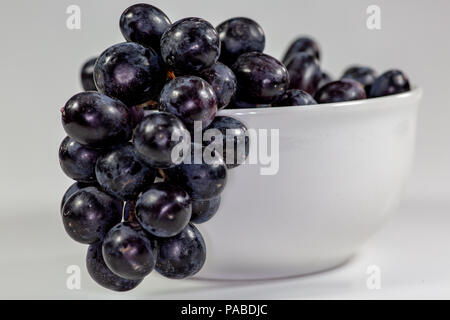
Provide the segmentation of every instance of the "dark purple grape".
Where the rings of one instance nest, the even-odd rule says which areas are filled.
[[[343,79],[341,80],[332,82],[328,84],[323,87],[316,93],[315,98],[318,103],[327,103],[349,101],[353,100],[366,99],[366,95],[363,86],[359,82],[349,79]]]
[[[144,230],[158,237],[170,237],[174,236],[183,230],[190,221],[192,208],[190,196],[182,189],[164,182],[154,184],[140,196],[136,204],[136,216],[137,220]]]
[[[142,107],[138,105],[139,106],[135,106],[129,107],[129,111],[131,120],[132,127],[134,128],[141,122],[144,117],[144,111]]]
[[[192,201],[192,211],[191,222],[196,224],[200,224],[209,221],[217,212],[220,205],[221,199],[220,195],[218,197],[207,200],[196,200]]]
[[[249,52],[263,52],[265,45],[265,35],[263,30],[259,24],[249,18],[241,17],[235,17],[227,20],[218,25],[216,29],[218,31],[221,43],[221,52],[219,60],[228,65],[232,65],[240,55]]]
[[[263,103],[252,103],[244,101],[239,98],[235,96],[234,96],[229,104],[226,108],[229,109],[238,109],[257,108],[267,108],[272,106],[271,104]]]
[[[210,84],[214,90],[218,101],[218,109],[222,109],[226,107],[230,102],[236,90],[237,84],[236,78],[234,74],[230,68],[223,64],[218,62],[209,68],[202,71],[200,76]]]
[[[105,288],[116,291],[128,291],[133,289],[139,285],[142,281],[142,279],[136,280],[131,280],[120,277],[112,272],[107,266],[104,261],[102,251],[102,242],[98,242],[89,246],[86,258],[86,264],[87,270],[92,279],[98,284]]]
[[[225,163],[220,155],[216,154],[208,159],[203,156],[203,150],[201,145],[192,144],[190,150],[191,155],[185,158],[183,162],[175,167],[164,170],[168,177],[168,182],[179,186],[189,193],[192,199],[197,200],[201,200],[210,199],[218,196],[223,190],[226,184],[227,178],[227,168]]]
[[[62,211],[62,217],[64,226],[67,233],[76,241],[86,244],[91,244],[96,242],[102,240],[111,227],[121,221],[122,215],[122,202],[101,191],[96,187],[91,186],[81,189],[70,196],[64,205]]]
[[[135,200],[139,194],[155,181],[156,174],[156,170],[145,166],[137,157],[135,150],[131,144],[124,144],[106,153],[98,159],[95,169],[95,174],[100,185],[105,191],[122,200]]]
[[[377,97],[396,94],[408,91],[410,90],[410,84],[408,78],[402,71],[398,70],[389,70],[377,78],[373,83],[371,87],[370,93],[370,97]]]
[[[161,51],[162,57],[167,65],[178,74],[196,74],[202,70],[211,66],[217,61],[220,53],[220,41],[218,33],[210,23],[200,18],[191,17],[180,20],[171,25],[161,37]]]
[[[329,83],[333,81],[333,78],[326,72],[322,71],[321,73],[321,77],[319,83],[318,82],[317,88],[319,89]]]
[[[93,75],[94,69],[95,64],[97,60],[97,57],[93,58],[92,58],[85,62],[86,63],[82,66],[81,73],[81,80],[82,86],[85,91],[97,91],[95,84]]]
[[[160,109],[171,113],[180,118],[189,130],[193,130],[195,121],[200,122],[203,128],[209,125],[214,118],[217,111],[217,99],[214,91],[210,84],[201,78],[194,76],[176,77],[165,85],[161,93],[160,100]]]
[[[315,57],[308,53],[301,52],[293,55],[291,57],[287,62],[286,67],[289,73],[290,80],[289,87],[291,89],[297,89],[302,90],[312,95],[317,91],[320,82],[322,77],[322,73],[320,69],[319,61]]]
[[[206,260],[206,248],[204,240],[198,229],[191,224],[188,224],[182,232],[175,236],[170,238],[166,238],[158,240],[159,252],[155,270],[165,277],[173,279],[182,279],[192,276],[201,270]]]
[[[62,215],[62,210],[64,205],[66,202],[70,197],[72,195],[81,189],[87,187],[91,185],[83,183],[77,182],[75,182],[67,189],[63,196],[61,201],[60,208],[61,213]]]
[[[371,86],[375,80],[376,78],[376,72],[372,68],[363,66],[351,66],[345,70],[341,78],[342,79],[351,79],[357,81],[361,83],[365,89],[367,95],[369,94]]]
[[[132,130],[129,112],[127,107],[121,102],[106,96],[97,92],[83,92],[72,97],[61,110],[62,114],[62,121],[64,129],[70,137],[80,143],[94,147],[102,147],[127,141],[130,139]]]
[[[157,97],[166,80],[166,71],[161,59],[157,53],[151,48],[146,48],[140,44],[129,42],[114,45],[105,50],[98,59],[94,71],[94,79],[99,92],[103,93],[111,97],[117,98],[129,106],[140,104]]]
[[[233,65],[232,69],[237,79],[238,88],[237,95],[239,99],[252,103],[270,103],[274,101],[287,89],[289,82],[289,76],[285,66],[273,57],[259,52],[246,53],[240,56]]]
[[[123,12],[120,18],[120,27],[122,34],[126,40],[138,43],[144,46],[152,48],[159,52],[160,48],[160,39],[163,33],[168,29],[171,24],[169,19],[160,9],[148,4],[141,3],[130,6]]]
[[[204,142],[204,146],[209,146],[207,150],[214,150],[220,154],[226,164],[227,168],[231,169],[238,166],[243,163],[244,163],[249,153],[249,140],[247,127],[240,121],[234,118],[226,116],[217,116],[205,131],[205,133],[210,129],[215,129],[219,131],[223,139],[217,142],[215,140]],[[233,156],[227,157],[228,154]]]
[[[302,36],[293,41],[289,47],[282,60],[284,62],[283,63],[287,64],[288,60],[294,55],[297,53],[302,52],[312,55],[318,59],[316,60],[320,60],[320,49],[316,41],[311,38],[308,37]]]
[[[145,117],[135,130],[134,135],[133,142],[136,150],[142,160],[149,165],[155,168],[168,168],[174,166],[177,159],[171,158],[175,148],[182,148],[183,145],[190,143],[189,133],[183,123],[173,114],[164,112],[153,112]]]
[[[95,171],[95,165],[97,160],[103,153],[103,151],[99,149],[95,149],[82,145],[69,137],[66,137],[62,142],[59,149],[59,162],[62,169],[66,175],[75,180],[80,182],[89,183],[96,182]]]
[[[274,107],[279,106],[294,106],[313,105],[317,104],[317,103],[311,95],[304,91],[297,89],[291,89],[287,91],[273,104]]]
[[[138,280],[143,278],[149,274],[154,268],[156,260],[156,250],[152,242],[138,224],[133,222],[121,222],[111,229],[106,236],[103,242],[103,247],[102,251],[105,263],[112,272],[123,278],[133,280]]]

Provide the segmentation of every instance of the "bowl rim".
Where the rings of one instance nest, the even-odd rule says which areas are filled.
[[[228,109],[226,108],[218,111],[218,115],[254,115],[271,113],[306,112],[342,111],[359,110],[366,109],[379,108],[383,105],[387,105],[391,107],[394,105],[404,105],[413,101],[420,100],[423,94],[423,88],[414,86],[412,90],[398,94],[391,95],[373,98],[340,102],[328,103],[314,105],[300,106],[285,106],[279,107],[257,108]]]

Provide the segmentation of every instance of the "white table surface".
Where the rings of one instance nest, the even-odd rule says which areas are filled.
[[[333,270],[308,276],[278,280],[264,281],[240,281],[168,280],[154,274],[145,279],[136,290],[126,293],[117,293],[106,290],[97,285],[89,278],[84,263],[86,247],[73,242],[65,235],[54,201],[40,204],[38,210],[31,208],[20,210],[15,210],[14,215],[7,215],[0,219],[0,231],[1,235],[0,254],[0,298],[79,299],[293,299],[409,299],[450,298],[450,231],[450,200],[418,200],[410,199],[403,202],[398,212],[384,228],[368,242],[360,252],[348,263]],[[81,290],[69,290],[66,286],[67,275],[66,270],[69,265],[79,265],[81,269]],[[381,272],[381,288],[377,290],[367,288],[367,266],[377,265]]]

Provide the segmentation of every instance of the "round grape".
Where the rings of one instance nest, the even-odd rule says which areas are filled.
[[[294,106],[313,105],[317,104],[313,97],[306,92],[298,89],[291,89],[287,91],[273,104],[274,108],[276,106]]]
[[[282,60],[284,62],[283,63],[287,64],[288,60],[294,55],[297,53],[302,52],[307,53],[314,56],[318,60],[320,60],[320,50],[319,46],[315,40],[311,38],[303,36],[294,40],[289,47]]]
[[[189,222],[191,217],[191,200],[188,194],[181,188],[162,182],[153,185],[140,196],[136,204],[136,218],[140,225],[148,232],[158,237],[170,237],[174,236],[183,230]]]
[[[105,237],[102,250],[103,256],[106,264],[111,271],[117,275],[126,279],[135,280],[141,279],[148,275],[154,268],[156,259],[156,249],[153,243],[146,235],[139,225],[133,222],[121,222],[112,228]]]
[[[76,241],[86,244],[91,244],[103,239],[105,235],[111,227],[121,221],[122,215],[122,202],[101,191],[96,187],[86,187],[74,193],[65,203],[62,210],[62,217],[64,226],[67,233]]]
[[[203,150],[201,145],[192,144],[191,148],[191,156],[186,157],[182,163],[172,168],[164,170],[168,177],[170,183],[177,185],[184,189],[194,200],[201,200],[210,199],[216,197],[222,192],[225,187],[227,179],[227,168],[225,163],[220,155],[216,154],[210,159],[206,159],[203,156]]]
[[[157,53],[151,48],[146,48],[140,44],[129,42],[114,45],[105,50],[99,57],[95,66],[94,73],[95,82],[99,92],[118,99],[129,106],[140,104],[157,97],[166,80],[166,71],[161,59]]]
[[[319,62],[316,58],[308,53],[301,52],[293,55],[287,62],[286,67],[289,73],[290,79],[289,89],[298,89],[306,92],[312,95],[317,91],[320,82],[322,78],[322,73],[320,69]]]
[[[93,58],[92,58],[85,62],[86,63],[82,66],[81,73],[81,80],[82,86],[85,91],[97,91],[95,84],[93,75],[94,69],[95,64],[97,60],[97,57]]]
[[[209,68],[202,71],[200,75],[203,79],[207,81],[212,87],[217,97],[218,109],[223,109],[230,103],[231,99],[235,93],[237,85],[236,77],[230,68],[223,64],[218,62]]]
[[[107,266],[104,261],[102,251],[102,243],[98,242],[89,246],[86,258],[86,264],[87,270],[92,279],[98,284],[108,289],[116,291],[128,291],[133,289],[139,285],[142,281],[142,279],[135,280],[131,280],[120,277],[112,272]]]
[[[206,260],[206,248],[204,240],[197,228],[190,224],[185,227],[183,231],[174,237],[161,239],[158,241],[159,249],[158,257],[155,269],[156,271],[165,277],[173,279],[182,279],[192,276],[201,270]]]
[[[370,97],[377,97],[396,94],[408,91],[410,90],[410,84],[408,78],[402,71],[398,70],[391,70],[384,73],[375,80],[372,85],[370,91]]]
[[[169,19],[160,9],[148,4],[141,3],[130,6],[123,12],[120,18],[120,27],[122,34],[127,41],[135,42],[147,47],[151,47],[159,52],[160,48],[160,39],[163,33],[168,29],[171,24]]]
[[[263,52],[265,45],[265,35],[263,30],[260,25],[251,19],[243,17],[235,17],[227,20],[218,25],[216,29],[218,31],[221,43],[221,52],[219,60],[228,65],[232,65],[240,55],[249,52]]]
[[[154,182],[156,175],[156,171],[142,164],[137,157],[134,149],[131,144],[124,144],[100,157],[97,162],[95,169],[95,174],[100,185],[105,191],[122,200],[132,200],[136,199],[138,195]]]
[[[91,185],[83,183],[77,182],[75,182],[67,189],[62,198],[60,206],[60,211],[62,215],[62,210],[64,205],[69,198],[75,193],[80,190]]]
[[[70,99],[62,109],[62,121],[64,129],[70,137],[80,143],[94,147],[102,147],[127,141],[130,139],[132,127],[128,108],[121,102],[99,93],[90,91],[77,94]]]
[[[192,211],[191,222],[196,224],[200,224],[209,221],[217,212],[220,205],[221,200],[220,196],[207,200],[196,200],[192,201]]]
[[[240,99],[252,103],[271,103],[287,89],[289,82],[289,76],[285,66],[273,57],[259,52],[246,53],[240,56],[233,65],[232,69],[237,79],[238,88],[237,95]]]
[[[203,129],[210,124],[214,118],[217,111],[217,99],[213,87],[204,80],[195,76],[184,76],[175,78],[165,85],[161,93],[160,102],[160,106],[161,110],[169,112],[180,118],[189,130],[194,130],[196,121],[201,123]]]
[[[95,165],[98,158],[102,155],[103,151],[99,149],[95,149],[82,145],[69,137],[66,137],[62,142],[59,149],[59,162],[62,169],[66,175],[75,180],[80,182],[89,183],[96,182],[95,171]]]
[[[140,158],[146,163],[152,167],[157,168],[168,168],[174,166],[177,159],[172,159],[172,153],[177,146],[181,143],[190,143],[189,133],[183,123],[173,114],[164,112],[153,112],[145,117],[135,130],[134,134],[133,143]]]
[[[363,87],[359,82],[349,79],[344,79],[332,82],[328,84],[323,87],[316,93],[315,98],[318,103],[327,103],[349,101],[354,100],[365,99],[366,97],[365,91]]]
[[[207,150],[214,150],[220,154],[224,161],[228,169],[231,169],[238,166],[243,163],[244,163],[249,153],[249,140],[247,127],[240,121],[234,118],[226,116],[217,116],[205,131],[205,132],[209,129],[215,129],[219,131],[222,137],[219,146],[214,139],[214,141],[205,141],[203,146],[209,146]],[[226,158],[228,154],[235,155],[230,158]]]
[[[210,23],[200,18],[193,17],[180,20],[171,25],[161,37],[161,51],[162,57],[167,65],[178,74],[196,74],[202,70],[211,66],[217,61],[220,53],[220,40],[217,32]]]
[[[376,72],[372,68],[363,66],[351,66],[345,70],[341,78],[342,79],[351,79],[357,81],[361,83],[365,89],[367,96],[370,92],[371,85],[372,85],[376,78]]]

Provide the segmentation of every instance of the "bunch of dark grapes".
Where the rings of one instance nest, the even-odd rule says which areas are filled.
[[[147,4],[138,4],[126,9],[120,18],[120,29],[127,42],[112,45],[96,58],[90,60],[82,67],[81,80],[85,91],[74,95],[61,110],[63,127],[67,134],[59,149],[60,164],[63,172],[76,181],[65,193],[61,205],[61,215],[65,229],[71,238],[89,246],[86,259],[88,272],[97,283],[112,290],[123,291],[132,289],[154,270],[168,278],[181,279],[195,275],[205,263],[206,251],[204,239],[195,225],[209,221],[219,209],[221,193],[227,184],[228,170],[244,162],[248,154],[249,146],[246,126],[238,120],[230,117],[216,117],[217,111],[228,106],[237,89],[237,79],[231,68],[219,61],[222,41],[226,41],[210,23],[200,18],[187,18],[174,23],[159,9]],[[206,141],[201,145],[193,143],[191,135],[214,128],[223,135],[223,139]],[[236,148],[235,157],[226,157],[228,148]],[[209,153],[211,159],[204,159],[203,153]],[[244,152],[237,152],[240,143]],[[195,161],[196,154],[200,154],[200,161]],[[241,49],[248,52],[252,47]],[[221,149],[210,146],[222,145]]]
[[[367,66],[355,65],[351,66],[344,71],[341,79],[334,81],[327,72],[321,70],[320,62],[321,54],[319,46],[315,40],[309,37],[302,36],[294,40],[289,47],[282,60],[285,64],[290,76],[289,89],[287,93],[280,97],[274,106],[307,105],[335,102],[339,102],[372,98],[405,92],[410,90],[409,80],[405,74],[398,70],[389,70],[377,78],[375,70]],[[306,93],[314,97],[307,97]]]
[[[60,143],[59,156],[62,171],[76,181],[65,193],[61,205],[61,215],[66,232],[76,241],[89,245],[86,260],[88,272],[97,283],[112,290],[123,291],[133,289],[153,270],[168,278],[181,279],[192,276],[202,268],[206,259],[205,243],[196,225],[212,219],[220,207],[221,194],[226,184],[229,170],[245,162],[249,152],[248,129],[240,120],[215,114],[222,108],[254,108],[311,105],[375,97],[409,91],[409,81],[401,71],[391,70],[377,78],[372,68],[356,66],[347,70],[341,80],[335,81],[320,68],[320,48],[312,38],[302,37],[293,42],[282,61],[264,53],[265,35],[260,25],[249,18],[238,17],[227,20],[215,27],[204,19],[193,17],[172,22],[160,9],[147,4],[137,4],[126,9],[120,18],[120,29],[127,42],[113,45],[83,65],[80,80],[85,91],[72,96],[61,110],[63,127],[68,136]],[[222,138],[203,139],[203,144],[192,143],[192,136],[213,128]]]

